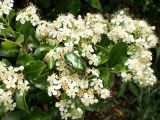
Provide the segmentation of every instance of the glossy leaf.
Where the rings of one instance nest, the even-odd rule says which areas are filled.
[[[49,120],[49,118],[48,114],[42,111],[38,108],[34,107],[32,110],[30,117],[30,120]]]
[[[109,78],[110,77],[110,73],[108,68],[102,68],[104,69],[100,69],[100,75],[102,80],[104,81],[105,87],[107,87],[107,88],[111,86],[110,84],[111,82]]]
[[[51,46],[47,44],[44,44],[40,46],[35,50],[34,55],[39,58],[45,57],[43,56],[52,49],[52,46]]]
[[[1,105],[0,107],[0,118],[5,112],[5,111],[3,107]]]
[[[101,101],[99,101],[99,102],[89,106],[86,108],[86,111],[93,111],[91,112],[95,111],[99,112],[100,111],[104,108],[105,103],[104,103]]]
[[[35,85],[35,87],[40,89],[43,90],[47,90],[48,82],[47,81],[47,77],[44,73],[44,75],[40,75],[40,76],[33,80],[30,81]]]
[[[9,60],[5,59],[2,59],[2,63],[3,63],[8,66],[11,66],[12,65]]]
[[[1,29],[0,34],[6,37],[12,37],[13,39],[14,35],[10,29]]]
[[[39,77],[40,75],[43,71],[46,66],[42,61],[36,60],[38,61],[34,61],[30,63],[27,65],[26,64],[25,71],[27,77],[28,75],[28,78],[32,80]]]
[[[2,116],[1,120],[29,120],[27,116],[24,112],[20,111],[14,111],[16,112],[12,112],[8,114],[6,114],[3,118]]]
[[[20,35],[17,39],[16,42],[19,46],[20,45],[24,42],[24,35]]]
[[[133,83],[129,83],[129,89],[135,96],[139,96],[139,92],[137,86]]]
[[[26,112],[26,113],[30,113],[28,107],[26,103],[25,96],[26,98],[26,94],[25,93],[22,95],[20,95],[17,91],[16,96],[16,107]]]
[[[53,97],[49,97],[47,92],[45,91],[43,91],[37,94],[37,99],[39,103],[41,103],[46,104],[51,102],[52,100],[53,102]]]
[[[50,108],[47,112],[49,116],[50,120],[61,120],[60,114],[59,113],[59,109],[55,107],[51,107],[53,108]]]
[[[123,96],[126,90],[126,85],[127,87],[126,83],[121,83],[120,86],[118,94],[118,96]]]
[[[98,50],[103,52],[106,53],[108,52],[107,49],[102,46],[98,45],[95,45]]]
[[[18,58],[18,59],[17,63],[24,66],[29,65],[29,63],[33,62],[34,61],[35,61],[34,57],[30,54],[25,54],[21,56]]]
[[[5,41],[1,43],[2,48],[9,50],[12,49],[17,49],[15,48],[19,45],[17,43],[9,40],[5,40]]]
[[[46,61],[47,63],[47,65],[50,70],[54,67],[55,63],[55,62],[54,58],[51,58]]]
[[[99,0],[87,0],[85,1],[89,3],[88,4],[94,8],[101,10],[102,10],[102,8],[101,4]]]
[[[15,15],[15,10],[13,8],[9,13],[9,14],[6,19],[8,19],[6,20],[10,23],[12,19]]]
[[[108,63],[109,57],[107,56],[102,55],[104,56],[100,56],[101,60],[99,64],[100,65],[105,64],[107,61]]]
[[[109,67],[113,67],[117,64],[119,64],[123,63],[125,56],[126,58],[127,52],[127,47],[126,43],[116,43],[118,44],[114,45],[110,52],[109,56],[109,60],[108,64],[109,62]]]
[[[68,1],[67,7],[68,5],[69,12],[73,13],[74,14],[78,14],[76,13],[80,11],[81,4],[80,0],[68,0],[67,3]]]
[[[0,48],[0,56],[7,57],[16,57],[19,53],[19,51],[17,50],[7,50]]]

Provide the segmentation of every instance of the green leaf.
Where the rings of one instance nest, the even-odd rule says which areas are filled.
[[[0,118],[5,112],[4,107],[0,106]]]
[[[111,80],[109,79],[110,75],[110,73],[108,68],[102,68],[104,69],[100,69],[100,74],[101,78],[104,82],[105,87],[110,88],[111,84]]]
[[[17,43],[9,40],[5,40],[5,41],[1,43],[2,48],[9,50],[10,49],[16,49],[18,45]]]
[[[96,112],[94,111],[98,112],[102,110],[104,107],[105,105],[106,104],[101,101],[98,102],[98,103],[91,105],[87,107],[86,106],[86,111],[87,111]]]
[[[31,32],[27,34],[29,35],[25,38],[25,42],[26,42],[32,46],[32,48],[35,48],[35,50],[38,46],[39,48],[40,42],[41,41],[37,40],[37,37],[36,39],[35,34],[34,29],[30,29],[30,31],[28,32]]]
[[[119,72],[123,72],[127,70],[127,67],[123,64],[117,64],[115,68],[116,71]]]
[[[117,43],[117,44],[113,46],[110,52],[109,56],[109,60],[108,64],[109,62],[109,67],[112,67],[116,65],[117,64],[122,64],[124,61],[125,56],[126,58],[127,52],[127,47],[126,43]]]
[[[109,46],[110,45],[112,41],[111,42],[107,35],[103,34],[102,34],[100,43],[98,43],[99,45],[105,48]],[[108,47],[108,49],[109,49],[109,48]]]
[[[15,15],[15,11],[16,10],[12,9],[9,14],[9,16],[8,14],[6,20],[10,23],[12,19]]]
[[[39,58],[43,58],[45,54],[51,50],[52,48],[53,47],[47,44],[44,44],[40,46],[35,50],[34,55]]]
[[[137,86],[135,84],[130,82],[129,85],[129,89],[134,95],[138,97],[139,96],[139,92]]]
[[[37,78],[33,80],[30,81],[35,85],[35,87],[40,89],[43,90],[47,90],[48,83],[47,80],[47,76],[48,75],[45,74],[41,75]]]
[[[69,12],[71,12],[73,14],[78,14],[76,13],[80,11],[81,4],[80,0],[67,0],[68,3],[67,6],[69,10]]]
[[[45,63],[42,62],[42,61],[36,60],[38,61],[34,61],[30,63],[28,64],[30,65],[26,65],[25,69],[26,77],[27,75],[29,79],[32,80],[39,77],[40,75],[43,71],[46,66]]]
[[[126,82],[125,84],[124,82],[120,84],[119,93],[118,91],[118,96],[123,96],[126,90]]]
[[[55,62],[54,58],[51,58],[46,61],[47,63],[47,65],[50,70],[54,67],[55,63]]]
[[[107,53],[108,52],[107,49],[99,45],[96,45],[96,47],[98,51],[103,51],[101,52]]]
[[[20,34],[24,35],[24,42],[26,43],[27,41],[27,44],[31,44],[34,48],[38,47],[40,43],[37,39],[35,35],[35,32],[33,27],[31,23],[29,22],[24,23],[26,24],[22,24],[18,22],[16,25],[16,28],[17,32],[22,33]]]
[[[0,56],[7,57],[16,57],[19,53],[19,51],[17,50],[7,50],[0,48]]]
[[[30,30],[31,28],[32,30],[32,24],[29,22],[24,23],[26,24],[22,24],[19,22],[17,22],[16,27],[17,32],[20,32],[21,33],[26,37],[31,34],[28,34]]]
[[[6,37],[14,37],[14,35],[10,29],[1,29],[0,34]]]
[[[54,107],[50,108],[47,112],[49,116],[50,120],[61,120],[58,108],[54,108],[56,107],[52,108]]]
[[[21,24],[18,20],[16,23],[16,30],[17,32],[21,32],[21,31],[23,27],[22,28],[23,24]]]
[[[104,63],[108,62],[109,58],[108,56],[100,56],[101,60],[99,64],[100,65],[104,64]]]
[[[26,54],[22,55],[22,56],[18,58],[17,64],[19,64],[23,66],[25,66],[34,61],[35,61],[34,57],[30,54]]]
[[[16,43],[20,46],[24,41],[24,35],[21,35],[17,38]]]
[[[24,112],[20,111],[14,111],[16,112],[12,112],[8,114],[6,114],[3,118],[2,116],[1,120],[28,120],[28,118],[26,114]]]
[[[87,3],[94,8],[101,10],[102,10],[102,8],[101,4],[99,0],[86,0]]]
[[[3,63],[8,66],[12,66],[13,65],[9,62],[11,61],[7,61],[9,60],[3,58],[2,60],[2,64]]]
[[[37,98],[38,102],[42,103],[43,104],[47,104],[48,103],[49,104],[52,100],[53,102],[53,97],[49,97],[46,91],[43,91],[37,94]]]
[[[25,99],[26,94],[25,93],[21,96],[17,91],[16,96],[16,107],[26,112],[26,113],[30,113],[27,105]]]
[[[42,111],[38,108],[34,107],[32,110],[31,117],[30,115],[30,120],[49,120],[49,115],[46,113]]]

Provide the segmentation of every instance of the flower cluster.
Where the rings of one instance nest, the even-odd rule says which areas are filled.
[[[54,73],[48,77],[48,82],[51,84],[48,88],[48,95],[51,96],[53,95],[61,99],[61,101],[56,103],[56,105],[59,109],[61,113],[62,118],[70,118],[74,119],[81,118],[83,114],[83,107],[80,107],[80,105],[86,107],[96,103],[98,103],[98,96],[103,99],[110,97],[110,91],[104,87],[103,82],[99,77],[99,70],[92,67],[98,65],[100,61],[100,57],[95,53],[95,49],[94,45],[98,43],[101,39],[101,35],[107,33],[107,23],[101,15],[97,14],[88,14],[84,19],[80,16],[76,19],[73,15],[70,14],[66,15],[60,15],[55,21],[51,22],[42,21],[40,25],[37,26],[36,32],[37,38],[43,42],[46,42],[52,45],[57,46],[49,52],[45,57],[46,62],[53,57],[56,62],[56,68],[58,71],[58,73]],[[62,98],[63,95],[67,96],[64,98]],[[94,76],[90,79],[89,76]],[[76,99],[78,101],[73,101]]]
[[[72,119],[78,119],[82,117],[83,113],[82,109],[80,108],[76,108],[75,104],[70,100],[62,100],[59,102],[57,102],[55,106],[58,107],[61,113],[62,119],[68,120],[67,119],[72,116]]]
[[[11,10],[13,6],[13,2],[15,1],[12,0],[4,0],[2,1],[4,2],[0,1],[0,16],[2,16],[4,14],[8,15]]]
[[[62,118],[67,118],[69,117],[73,119],[77,119],[75,115],[75,113],[79,114],[77,117],[81,118],[83,114],[82,109],[79,104],[81,102],[82,106],[86,106],[86,107],[93,104],[98,103],[98,101],[97,94],[100,98],[105,99],[109,97],[110,97],[110,92],[108,89],[104,88],[103,82],[99,77],[99,73],[98,69],[93,68],[89,68],[89,66],[88,65],[85,72],[84,70],[84,73],[80,71],[78,73],[78,69],[74,71],[72,67],[72,71],[69,69],[70,67],[64,57],[68,52],[70,49],[67,51],[66,47],[62,48],[59,47],[54,50],[52,50],[48,53],[47,54],[45,60],[47,60],[53,57],[56,61],[56,68],[58,71],[58,73],[54,73],[48,77],[47,81],[51,84],[48,88],[48,95],[51,96],[53,95],[58,98],[61,98],[61,101],[56,103],[56,106],[60,108],[59,109],[61,113]],[[73,51],[75,52],[69,54],[74,55],[77,57],[79,57],[78,51]],[[89,77],[90,75],[94,76],[90,79]],[[72,102],[70,104],[65,100]],[[60,96],[65,96],[63,95],[67,96],[64,98]],[[79,103],[75,104],[79,101]],[[78,106],[78,108],[75,107]],[[64,108],[63,109],[63,110],[60,109]]]
[[[126,81],[127,81],[130,75],[131,78],[132,76],[132,78],[135,82],[139,83],[140,86],[146,86],[153,85],[157,80],[155,76],[154,77],[154,72],[151,68],[150,66],[151,64],[152,56],[151,52],[145,49],[139,49],[134,55],[130,55],[132,56],[126,61],[125,65],[128,66],[129,71],[128,73],[122,72],[121,74],[125,82]]]
[[[39,21],[39,17],[36,12],[37,12],[37,8],[32,4],[30,4],[30,6],[24,9],[19,12],[16,18],[16,20],[21,22],[23,24],[28,21],[31,23],[32,23],[33,27],[34,26],[38,24],[40,20]]]
[[[72,14],[63,15],[59,15],[57,19],[53,21],[40,20],[37,14],[37,10],[35,6],[31,5],[19,13],[16,19],[20,21],[23,25],[26,21],[30,21],[33,26],[37,25],[36,26],[36,36],[38,40],[42,43],[47,43],[55,47],[46,54],[44,60],[46,63],[51,60],[51,59],[55,61],[55,65],[54,72],[48,77],[47,81],[49,82],[48,91],[48,96],[54,96],[60,100],[59,102],[56,102],[55,106],[58,107],[61,113],[62,119],[69,119],[67,118],[76,119],[83,117],[83,109],[93,104],[98,103],[99,99],[105,99],[110,97],[110,91],[104,87],[104,83],[101,79],[100,73],[97,66],[100,64],[101,59],[100,55],[101,53],[96,49],[96,45],[101,41],[102,34],[107,35],[109,39],[115,43],[122,42],[126,43],[128,47],[128,58],[123,66],[127,66],[127,71],[122,72],[121,75],[124,81],[128,81],[133,80],[141,86],[145,86],[152,85],[156,82],[156,78],[153,73],[153,71],[150,66],[151,65],[152,55],[149,49],[155,46],[157,42],[157,38],[153,31],[155,28],[148,25],[145,21],[133,19],[122,11],[117,12],[109,22],[103,18],[101,14],[92,14],[88,13],[85,17],[79,15],[76,19]]]
[[[156,82],[156,78],[154,75],[153,71],[150,66],[151,64],[152,57],[152,53],[148,50],[153,47],[157,44],[158,39],[155,35],[153,31],[156,28],[153,26],[149,26],[147,23],[147,22],[140,20],[135,20],[130,17],[131,16],[126,15],[124,11],[122,10],[118,12],[117,12],[111,20],[111,26],[110,30],[108,34],[109,38],[115,42],[115,43],[120,42],[126,42],[128,45],[128,53],[129,57],[125,64],[128,68],[128,72],[122,72],[121,74],[124,81],[128,81],[132,79],[136,82],[139,83],[140,86],[145,86],[152,85]]]
[[[101,39],[101,34],[103,34],[107,32],[107,24],[106,20],[104,20],[102,16],[98,14],[95,15],[91,14],[87,14],[87,15],[83,20],[81,16],[79,16],[76,20],[73,15],[69,14],[67,15],[62,15],[58,17],[55,21],[51,22],[41,21],[41,24],[38,25],[36,30],[36,34],[37,38],[43,42],[46,42],[52,45],[57,45],[62,42],[63,42],[65,47],[64,51],[70,52],[68,51],[75,51],[72,49],[80,47],[81,51],[80,51],[82,56],[85,57],[87,57],[89,60],[89,64],[99,65],[100,59],[96,54],[94,54],[95,49],[94,51],[93,45],[100,41]]]
[[[5,110],[6,111],[10,111],[14,110],[14,108],[16,105],[17,104],[13,101],[12,96],[16,93],[14,92],[18,92],[18,94],[23,95],[26,90],[27,92],[29,88],[28,83],[29,85],[28,81],[24,80],[24,77],[22,72],[23,72],[24,67],[22,66],[13,68],[12,66],[8,67],[4,64],[5,63],[0,62],[0,105],[4,106]]]
[[[126,12],[122,10],[118,12],[117,12],[111,20],[111,25],[110,32],[108,32],[108,34],[109,38],[115,42],[115,43],[120,42],[125,42],[129,44],[134,44],[138,46],[139,48],[141,47],[145,49],[147,49],[151,48],[155,46],[157,42],[157,38],[154,33],[155,27],[153,26],[149,26],[146,21],[140,20],[135,20],[133,19],[129,16],[124,13]]]

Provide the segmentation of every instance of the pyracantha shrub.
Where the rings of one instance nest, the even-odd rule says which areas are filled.
[[[71,14],[62,14],[52,21],[41,20],[36,7],[32,4],[26,8],[19,11],[16,15],[16,26],[13,26],[11,18],[14,12],[11,8],[13,5],[13,1],[7,0],[2,1],[4,2],[0,2],[0,16],[1,20],[0,27],[0,33],[2,41],[1,44],[1,54],[3,62],[0,63],[0,105],[5,107],[5,111],[13,111],[16,104],[12,98],[18,95],[23,96],[29,89],[33,92],[37,88],[48,93],[48,97],[57,100],[47,104],[53,107],[58,107],[62,119],[79,119],[83,117],[85,111],[91,106],[103,101],[104,103],[107,98],[111,97],[111,89],[106,82],[113,80],[107,75],[110,73],[118,75],[121,75],[123,82],[133,81],[141,87],[153,85],[157,80],[151,67],[152,53],[150,52],[150,48],[154,47],[158,40],[154,33],[155,27],[148,25],[146,21],[131,18],[126,11],[121,10],[112,15],[111,19],[105,18],[100,14],[92,14],[88,13],[84,16],[80,15],[76,17]],[[17,67],[7,66],[4,61],[8,63],[10,60],[13,64],[13,66],[21,66]],[[8,58],[13,57],[14,59],[3,60],[7,57]],[[25,102],[26,111],[29,112]],[[22,105],[20,109],[24,110]]]

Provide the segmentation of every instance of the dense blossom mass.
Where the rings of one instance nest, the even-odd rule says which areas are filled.
[[[48,95],[51,96],[53,95],[62,99],[56,103],[56,107],[58,107],[61,113],[62,119],[70,118],[75,119],[81,118],[83,114],[83,107],[77,104],[82,104],[82,106],[88,106],[99,102],[98,101],[97,94],[100,98],[105,99],[110,96],[110,91],[104,87],[103,82],[100,78],[99,74],[99,70],[94,67],[99,65],[100,61],[100,57],[95,51],[95,46],[101,39],[101,35],[107,33],[107,26],[108,22],[99,14],[92,14],[88,13],[84,19],[80,15],[76,19],[72,14],[64,15],[60,15],[55,21],[49,22],[40,19],[38,24],[37,22],[36,34],[37,38],[43,43],[48,43],[51,45],[57,46],[54,49],[50,50],[50,52],[46,54],[44,61],[48,61],[53,58],[56,62],[56,68],[58,72],[55,72],[51,75],[47,79],[50,85],[48,88]],[[70,68],[64,56],[69,53],[73,57],[79,58],[81,64],[81,60],[86,59],[85,67],[83,68],[82,73],[75,71],[77,70],[71,72],[69,68]],[[24,21],[24,13],[20,12],[17,17],[20,21]],[[61,98],[65,93],[68,97]],[[90,79],[89,76],[93,76]]]
[[[8,15],[11,10],[13,6],[14,1],[12,0],[5,0],[3,1],[4,2],[0,1],[0,16],[2,16],[4,14]]]
[[[108,34],[109,38],[115,42],[116,43],[120,41],[122,41],[128,43],[128,59],[125,63],[125,64],[128,68],[128,70],[127,72],[125,71],[121,73],[123,80],[124,81],[128,81],[133,80],[143,87],[146,86],[153,85],[157,80],[154,74],[154,72],[150,67],[152,59],[152,53],[148,50],[151,48],[155,46],[158,40],[154,33],[155,27],[153,26],[149,26],[147,23],[147,22],[140,20],[134,20],[129,16],[124,13],[124,11],[118,11],[111,20],[111,26],[110,30]]]
[[[22,72],[23,72],[24,68],[23,66],[17,67],[15,67],[15,68],[11,66],[7,67],[4,63],[0,62],[0,105],[4,106],[6,112],[7,111],[12,111],[16,105],[16,104],[13,100],[12,98],[17,91],[17,94],[22,95],[27,91],[28,91],[29,87],[28,84],[29,84],[27,80],[24,79],[24,76]]]
[[[47,88],[48,94],[50,96],[55,96],[59,101],[55,103],[55,107],[59,109],[62,119],[78,119],[82,117],[84,113],[85,108],[111,96],[110,90],[105,87],[99,68],[99,66],[102,60],[101,56],[102,52],[97,50],[97,46],[101,41],[102,35],[106,35],[109,38],[111,46],[104,48],[106,49],[110,48],[119,42],[127,43],[127,53],[126,60],[123,65],[126,69],[120,73],[124,82],[133,81],[137,83],[143,87],[153,85],[157,80],[151,67],[152,53],[148,50],[155,46],[158,40],[154,33],[154,27],[148,25],[147,22],[140,20],[135,20],[125,13],[125,11],[121,10],[114,14],[110,20],[106,20],[102,15],[98,14],[91,14],[89,13],[82,17],[80,14],[77,18],[71,14],[63,15],[59,15],[57,19],[53,21],[49,21],[41,20],[37,12],[37,8],[33,5],[31,3],[28,7],[20,11],[17,15],[16,20],[23,24],[30,22],[36,29],[36,36],[38,40],[42,43],[46,43],[54,47],[45,55],[44,60],[47,64],[49,60],[54,60],[55,67],[51,74],[48,76],[47,80],[49,84]],[[18,92],[22,96],[29,88],[28,81],[25,80],[23,74],[23,66],[18,67],[6,66],[4,63],[0,62],[0,105],[4,106],[6,111],[13,110],[16,105],[12,98],[14,94]],[[8,15],[13,5],[13,0],[5,0],[2,2],[0,2],[0,17],[4,14]],[[0,29],[3,29],[4,25],[0,23]]]
[[[17,67],[7,66],[5,63],[1,62],[0,63],[0,105],[6,112],[14,110],[16,103],[13,98],[15,95],[16,94],[20,96],[21,96],[27,92],[29,88],[29,84],[27,80],[25,80],[23,73],[24,68],[23,66]],[[0,1],[0,19],[1,17],[2,21],[5,21],[3,17],[3,15],[9,15],[10,11],[12,10],[13,4],[14,1],[12,0],[2,0],[4,1]],[[3,28],[4,30],[4,24],[2,23],[0,23],[0,33]]]
[[[94,68],[94,66],[98,66],[100,59],[99,55],[95,53],[94,45],[98,43],[101,39],[101,34],[107,33],[107,23],[101,15],[88,14],[83,20],[80,15],[77,20],[73,15],[69,14],[65,16],[63,15],[59,16],[56,20],[51,23],[47,23],[47,26],[51,25],[51,27],[44,27],[43,23],[37,27],[37,36],[41,40],[47,40],[48,43],[52,45],[56,45],[55,49],[53,49],[46,55],[45,60],[47,61],[53,57],[56,61],[56,69],[58,70],[58,74],[54,73],[48,77],[48,82],[51,84],[48,88],[48,93],[50,96],[53,95],[59,97],[65,93],[69,98],[61,99],[61,101],[56,103],[56,107],[59,107],[63,119],[70,117],[73,119],[81,118],[83,114],[81,107],[76,108],[76,103],[75,99],[83,104],[83,106],[88,106],[93,104],[98,103],[97,95],[104,99],[110,96],[110,91],[104,87],[103,82],[100,78],[98,69]],[[76,58],[86,59],[88,65],[84,70],[82,74],[79,72],[71,73],[67,62],[64,57],[69,53],[74,59],[74,55]],[[70,107],[64,106],[63,110],[60,109],[64,104]],[[44,35],[43,27],[47,30]],[[89,78],[90,74],[94,77]],[[60,47],[59,44],[63,44],[64,45]],[[56,43],[51,42],[56,40]],[[44,39],[44,37],[47,38],[49,39]]]
[[[104,87],[103,82],[100,78],[99,74],[99,70],[94,67],[98,66],[101,60],[99,53],[96,53],[96,45],[101,39],[101,34],[106,34],[115,44],[119,42],[124,42],[128,44],[128,58],[124,64],[128,69],[122,72],[121,75],[124,82],[133,80],[141,86],[145,86],[152,85],[156,82],[156,78],[153,73],[153,71],[150,66],[151,65],[152,55],[148,49],[155,46],[157,42],[157,38],[154,34],[153,30],[156,28],[148,25],[145,21],[132,19],[131,17],[125,14],[123,10],[122,10],[114,14],[114,15],[110,22],[109,22],[102,17],[102,15],[89,13],[83,18],[79,15],[76,19],[72,14],[64,15],[60,15],[55,21],[49,22],[43,20],[39,20],[37,24],[36,33],[37,38],[43,43],[48,43],[56,47],[46,54],[44,61],[49,61],[49,59],[54,59],[56,62],[56,68],[58,72],[55,72],[47,78],[50,85],[48,88],[48,95],[51,96],[53,95],[62,99],[56,103],[56,107],[58,107],[61,113],[62,118],[65,119],[69,118],[76,119],[82,117],[83,113],[81,107],[76,108],[76,102],[73,100],[80,101],[84,106],[88,106],[98,102],[97,94],[104,99],[110,96],[110,91]],[[86,67],[83,75],[77,72],[71,73],[67,62],[64,57],[68,53],[72,53],[73,56],[79,57],[86,61],[87,66]],[[21,21],[25,21],[25,17],[29,14],[25,11],[16,16]],[[34,25],[32,21],[37,21],[33,18],[38,18],[34,11],[32,19],[28,20]],[[69,97],[61,97],[64,93]],[[90,75],[95,76],[90,79]],[[36,8],[32,6],[34,10],[35,12]],[[28,8],[32,7],[30,6],[24,10],[27,10]],[[24,22],[21,23],[24,24]]]

